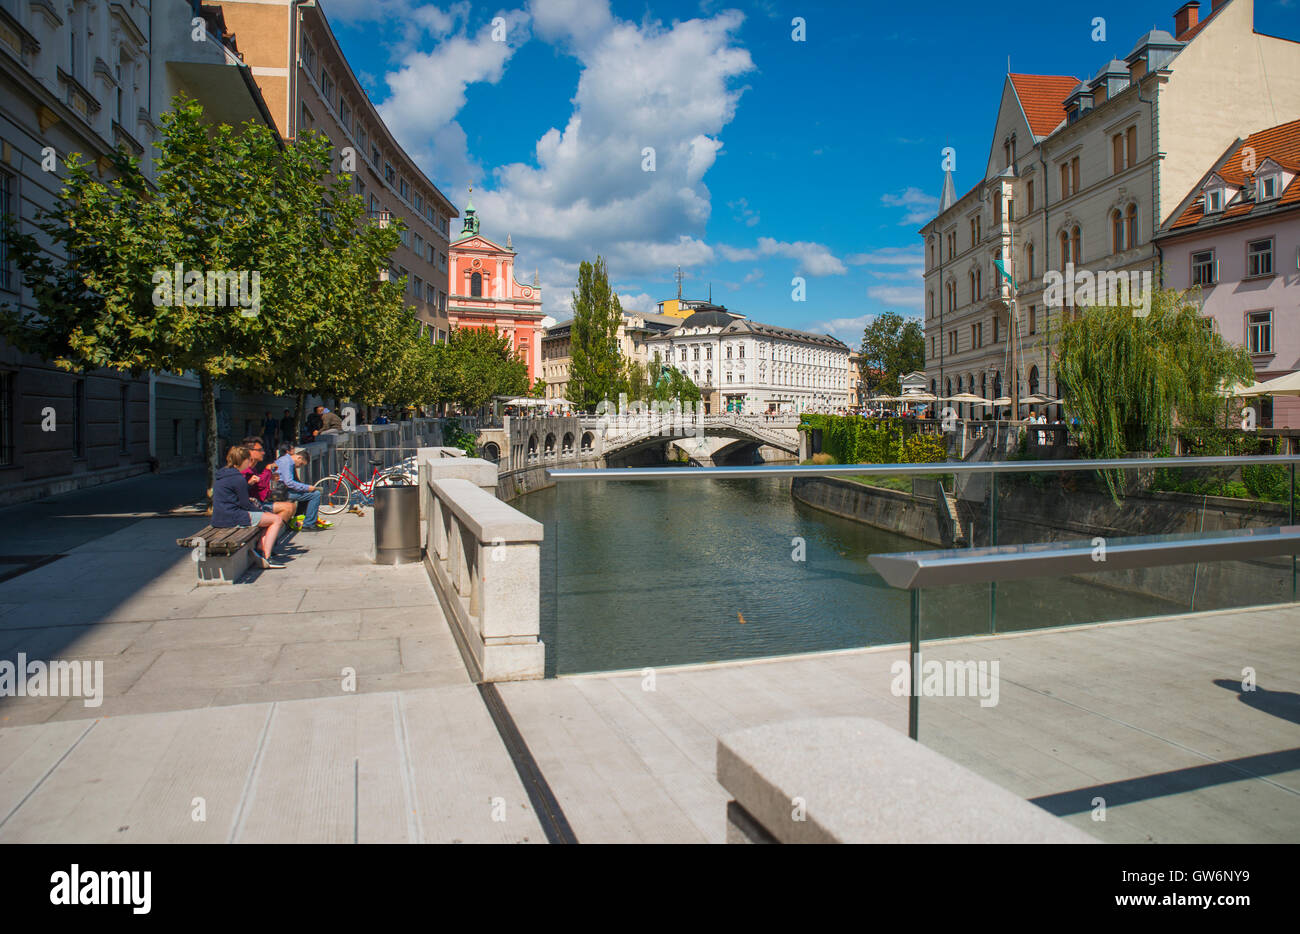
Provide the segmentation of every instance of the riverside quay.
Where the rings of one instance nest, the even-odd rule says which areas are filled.
[[[1009,851],[1016,892],[1072,904],[1249,906],[1269,880],[1251,844],[1300,842],[1300,327],[1300,25],[1272,0],[1218,0],[1077,13],[1028,6],[975,17],[948,0],[919,12],[850,5],[533,0],[500,10],[469,3],[225,0],[0,2],[0,756],[0,843],[62,845],[13,851],[40,884],[14,883],[21,900],[162,916],[211,896],[202,847],[106,851],[95,844],[625,843],[1228,844],[1209,860],[1112,847]],[[403,884],[422,864],[386,855],[341,866],[352,887]],[[967,884],[971,854],[943,846],[926,876]],[[885,885],[917,888],[910,868],[887,869]]]

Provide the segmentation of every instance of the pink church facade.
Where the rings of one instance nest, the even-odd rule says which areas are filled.
[[[541,343],[543,314],[540,288],[535,275],[531,286],[515,280],[516,255],[508,239],[505,248],[479,234],[479,221],[471,202],[466,208],[464,226],[460,238],[449,245],[449,323],[452,328],[494,328],[509,339],[517,355],[526,365],[530,387],[540,374]]]

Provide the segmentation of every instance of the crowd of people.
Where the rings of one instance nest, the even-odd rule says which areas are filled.
[[[286,566],[279,561],[275,547],[285,529],[313,531],[331,528],[333,524],[319,517],[321,491],[300,480],[298,472],[308,465],[307,449],[285,443],[279,446],[276,461],[267,463],[265,439],[250,435],[227,451],[224,467],[218,470],[214,478],[211,526],[215,528],[262,528],[262,533],[254,549],[254,555],[264,569],[281,569]]]

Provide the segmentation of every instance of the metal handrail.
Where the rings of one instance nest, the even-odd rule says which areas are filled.
[[[1293,556],[1293,600],[1295,596],[1295,555],[1300,554],[1300,526],[1292,524],[1277,527],[1120,538],[1115,540],[1081,540],[963,549],[870,555],[869,562],[889,585],[910,591],[909,660],[915,666],[919,658],[921,638],[920,606],[921,588],[1005,581],[1217,561],[1243,560],[1289,554]],[[909,689],[909,737],[917,740],[919,727],[919,697],[913,677]]]
[[[547,469],[548,476],[556,480],[600,479],[609,480],[649,480],[699,478],[728,479],[795,476],[822,477],[873,475],[890,475],[907,476],[939,473],[970,474],[1139,469],[1149,468],[1278,465],[1300,465],[1300,454],[1286,455],[1184,457],[1125,459],[956,462],[949,461],[905,464],[864,464],[821,466],[797,466],[763,465],[731,467],[669,468]]]
[[[1100,544],[1088,539],[1055,542],[870,555],[868,561],[888,584],[898,589],[913,590],[930,587],[985,583],[1216,561],[1232,561],[1286,554],[1300,554],[1300,525],[1230,530],[1209,533],[1185,533],[1105,539]]]

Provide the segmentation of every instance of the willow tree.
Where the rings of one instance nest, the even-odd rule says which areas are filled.
[[[1075,433],[1085,454],[1099,458],[1115,458],[1129,453],[1157,451],[1167,444],[1176,425],[1209,426],[1223,402],[1218,389],[1230,381],[1254,379],[1250,358],[1243,347],[1226,342],[1187,294],[1163,289],[1154,295],[1149,316],[1137,317],[1129,307],[1097,307],[1085,309],[1080,319],[1065,322],[1059,345],[1059,378],[1065,393],[1067,411],[1079,420]]]

